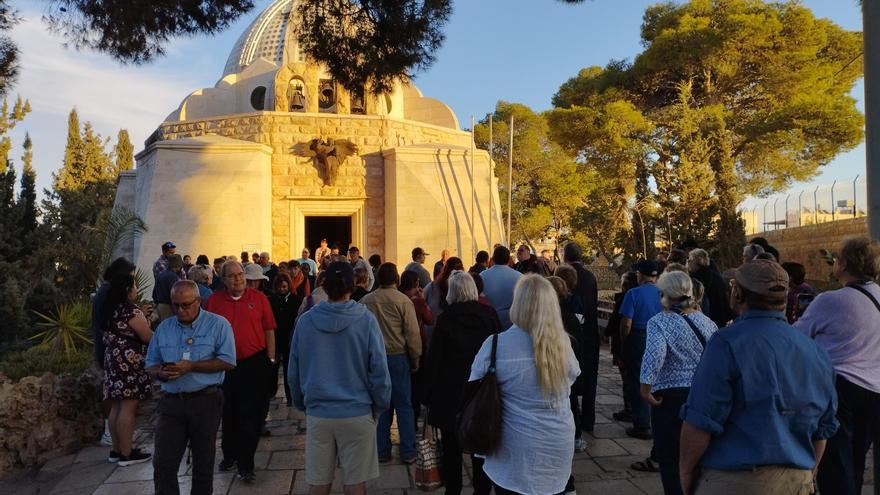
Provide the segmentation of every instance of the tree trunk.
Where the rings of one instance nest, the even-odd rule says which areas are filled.
[[[719,264],[722,269],[731,268],[739,265],[741,258],[741,250],[745,242],[744,224],[736,211],[739,203],[739,194],[736,187],[736,178],[734,168],[734,161],[728,139],[723,137],[719,140],[720,148],[712,155],[711,164],[715,177],[716,187],[716,193],[718,200],[718,220],[716,240],[718,244]]]

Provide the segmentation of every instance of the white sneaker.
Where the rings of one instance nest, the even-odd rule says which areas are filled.
[[[107,432],[105,432],[102,436],[100,442],[101,446],[112,446],[113,444],[111,435]]]
[[[585,451],[587,447],[587,442],[582,438],[578,438],[576,439],[575,440],[575,452],[580,453],[585,452]]]

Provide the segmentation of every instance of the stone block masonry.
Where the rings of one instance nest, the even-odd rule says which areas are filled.
[[[264,144],[272,148],[271,166],[272,180],[272,255],[274,259],[286,259],[298,253],[303,246],[291,246],[292,239],[290,209],[285,203],[298,198],[365,199],[366,231],[366,253],[385,255],[385,164],[381,151],[398,147],[421,146],[468,149],[470,145],[470,133],[386,116],[366,115],[343,115],[314,113],[258,112],[231,117],[209,118],[188,122],[163,124],[158,130],[158,140],[173,140],[214,134],[230,138]],[[335,186],[325,186],[311,159],[295,155],[293,149],[296,144],[316,139],[347,139],[358,146],[360,158],[351,156],[340,168]]]

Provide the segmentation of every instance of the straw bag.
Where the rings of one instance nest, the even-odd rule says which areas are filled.
[[[417,453],[417,459],[415,464],[414,477],[416,487],[423,491],[431,491],[441,487],[443,483],[441,471],[442,453],[442,446],[437,436],[436,429],[432,428],[430,436],[427,433],[427,421],[425,421],[421,436],[416,443]]]

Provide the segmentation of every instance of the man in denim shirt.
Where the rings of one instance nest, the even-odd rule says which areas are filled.
[[[683,491],[688,494],[753,493],[777,493],[812,494],[812,473],[822,456],[827,440],[834,434],[838,425],[835,416],[837,401],[834,385],[834,374],[829,356],[811,340],[788,325],[784,313],[789,277],[779,264],[768,260],[754,260],[745,264],[736,271],[730,297],[731,307],[741,316],[734,324],[715,333],[708,343],[693,381],[688,401],[681,410],[682,424],[680,474]]]
[[[189,280],[176,282],[171,291],[171,301],[176,317],[167,319],[160,324],[148,348],[146,364],[151,375],[161,381],[164,394],[158,405],[159,418],[157,426],[154,465],[154,487],[157,494],[179,494],[177,475],[181,460],[188,442],[192,450],[192,494],[212,494],[216,438],[222,411],[223,395],[221,389],[225,371],[233,370],[236,360],[232,328],[225,318],[200,309],[199,289],[195,283]]]

